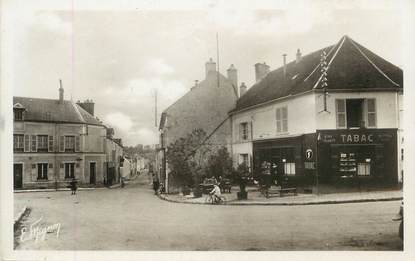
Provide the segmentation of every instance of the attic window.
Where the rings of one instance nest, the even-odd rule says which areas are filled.
[[[293,80],[294,80],[300,75],[298,74],[297,74],[293,76],[292,79]]]
[[[23,119],[23,110],[19,109],[15,109],[14,112],[14,120],[18,121],[22,121]]]

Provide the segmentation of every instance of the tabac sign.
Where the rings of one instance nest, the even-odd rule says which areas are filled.
[[[340,130],[324,131],[318,132],[318,141],[323,143],[342,144],[369,144],[390,141],[395,136],[389,131],[384,131],[374,130],[360,129],[358,130]]]
[[[342,144],[343,143],[373,143],[373,134],[340,134]]]

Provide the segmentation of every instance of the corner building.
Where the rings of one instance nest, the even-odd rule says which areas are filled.
[[[342,189],[393,187],[402,181],[403,143],[403,131],[401,127],[403,107],[403,71],[356,42],[346,35],[336,44],[303,56],[298,49],[295,60],[287,64],[285,58],[281,68],[268,72],[242,96],[238,99],[236,107],[230,114],[232,119],[232,150],[235,166],[244,163],[250,166],[254,176],[259,177],[268,167],[270,173],[281,183],[302,187],[316,191],[338,191]],[[320,71],[325,61],[326,76]],[[323,51],[326,54],[322,60]]]
[[[91,100],[86,103],[75,103],[63,99],[63,89],[60,87],[60,99],[47,99],[20,97],[13,97],[14,125],[13,141],[14,145],[14,189],[21,189],[64,188],[68,186],[71,179],[76,178],[80,187],[89,187],[102,186],[107,178],[107,153],[106,149],[107,129],[93,114],[93,104]]]

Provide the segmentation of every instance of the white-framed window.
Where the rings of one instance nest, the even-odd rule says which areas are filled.
[[[65,179],[71,179],[75,177],[75,163],[71,162],[64,163]]]
[[[239,158],[239,163],[242,164],[243,164],[248,167],[249,167],[249,155],[247,154],[239,154],[240,160]]]
[[[38,173],[37,180],[47,180],[48,178],[48,163],[37,163],[37,169]]]
[[[239,139],[243,141],[251,139],[251,124],[253,123],[249,122],[243,122],[239,124]]]
[[[14,151],[23,152],[24,150],[24,135],[22,134],[14,134],[13,137],[13,145]]]
[[[286,105],[285,107],[277,108],[276,111],[276,125],[277,133],[281,133],[289,131],[288,130],[288,111]]]
[[[284,163],[284,173],[287,175],[293,175],[297,174],[295,172],[295,163]]]
[[[65,148],[64,146],[66,152],[71,152],[75,151],[75,136],[65,136],[64,140],[65,144]]]
[[[357,174],[360,176],[369,176],[370,174],[370,163],[358,163]]]
[[[355,128],[360,128],[364,127],[371,128],[376,128],[377,115],[376,110],[376,99],[372,98],[366,99],[336,99],[336,126],[338,129]]]
[[[17,121],[22,121],[24,119],[23,116],[24,113],[23,110],[19,109],[14,109],[14,120]]]
[[[40,152],[47,152],[48,150],[48,135],[37,135],[37,151]]]

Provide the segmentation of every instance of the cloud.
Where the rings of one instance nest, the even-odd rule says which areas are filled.
[[[169,65],[162,59],[160,58],[155,58],[157,59],[152,59],[147,63],[146,68],[145,67],[147,73],[151,75],[168,75],[174,73],[174,68]]]
[[[105,123],[107,123],[111,126],[115,127],[115,128],[120,130],[124,132],[126,132],[130,131],[131,127],[133,126],[133,122],[129,116],[124,114],[120,112],[116,112],[108,114],[107,114],[104,119]]]
[[[225,9],[220,6],[217,6],[209,10],[207,18],[208,24],[215,28],[226,29],[231,31],[238,35],[245,35],[243,34],[266,36],[270,34],[304,33],[309,31],[315,26],[324,23],[330,23],[333,17],[329,8],[311,3],[306,2],[300,7],[295,8],[295,7],[270,11],[265,11],[241,9]]]
[[[137,79],[132,79],[122,86],[111,86],[106,88],[102,94],[108,97],[117,97],[117,101],[118,100],[131,105],[138,104],[153,104],[154,98],[155,90],[157,90],[160,107],[164,107],[168,105],[180,97],[186,93],[188,89],[184,85],[181,81],[173,79],[171,80],[167,80],[159,78],[135,78]]]

